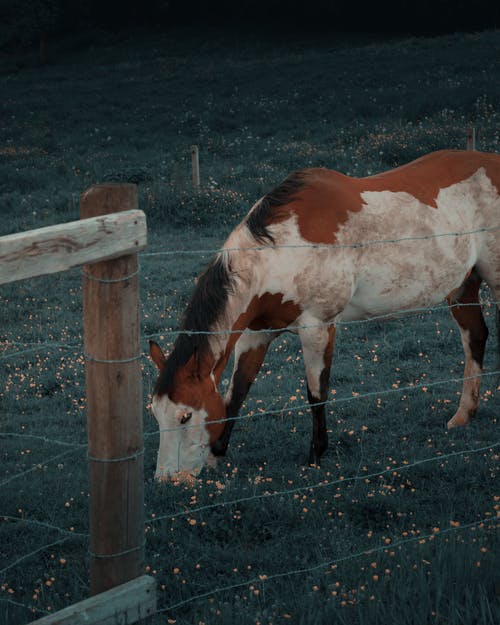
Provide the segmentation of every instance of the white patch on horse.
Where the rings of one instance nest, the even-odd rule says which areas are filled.
[[[207,414],[205,410],[196,410],[184,404],[174,404],[166,394],[160,397],[153,396],[152,410],[160,428],[160,441],[157,459],[157,466],[155,475],[156,479],[162,479],[185,473],[189,473],[195,475],[204,464],[211,463],[208,431],[205,426],[205,421]],[[185,426],[180,426],[182,417],[188,412],[193,414]]]
[[[405,192],[379,191],[362,193],[364,205],[361,211],[352,213],[346,223],[341,225],[337,234],[338,244],[349,244],[362,241],[396,241],[392,243],[369,244],[348,254],[356,258],[355,293],[340,317],[346,321],[416,307],[432,306],[440,302],[453,290],[460,286],[468,272],[477,263],[484,238],[484,233],[455,236],[456,233],[480,230],[486,209],[482,198],[488,197],[489,214],[494,200],[498,206],[498,194],[481,167],[475,174],[466,180],[440,190],[436,202],[437,208],[427,205]]]
[[[325,368],[325,351],[329,341],[329,331],[327,327],[310,327],[315,325],[316,319],[306,313],[300,316],[300,324],[307,327],[300,328],[299,333],[303,351],[303,357],[305,365],[308,388],[314,398],[318,401],[321,397],[320,379],[322,373]]]

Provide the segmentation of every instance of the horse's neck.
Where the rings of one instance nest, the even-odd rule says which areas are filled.
[[[255,246],[255,241],[248,234],[246,226],[239,226],[231,234],[225,244],[225,262],[235,276],[224,310],[217,320],[210,328],[212,333],[209,337],[209,349],[213,366],[212,371],[218,383],[239,337],[247,329],[258,314],[255,295],[251,285],[255,285],[254,267],[248,256],[234,255],[229,251],[233,248],[251,248]]]
[[[218,384],[221,376],[233,351],[235,344],[245,329],[249,327],[255,315],[255,311],[249,309],[249,303],[246,296],[235,293],[230,296],[225,314],[219,319],[218,323],[214,325],[213,332],[209,340],[209,358],[212,364],[212,371]]]

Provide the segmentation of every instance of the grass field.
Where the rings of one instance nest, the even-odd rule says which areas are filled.
[[[444,308],[393,321],[346,325],[340,329],[331,379],[330,446],[321,469],[306,468],[311,426],[298,339],[287,335],[275,342],[244,407],[227,457],[193,487],[153,483],[158,441],[157,426],[147,408],[155,378],[155,367],[144,357],[146,570],[158,580],[160,612],[153,623],[302,624],[494,625],[500,621],[499,574],[498,405],[495,376],[484,377],[480,412],[470,428],[447,433],[444,426],[458,404],[460,384],[449,380],[462,377],[463,355],[458,333]],[[0,235],[78,218],[78,194],[97,181],[135,181],[149,225],[149,250],[170,254],[141,257],[143,350],[152,334],[168,348],[196,276],[255,200],[292,170],[306,166],[325,166],[358,176],[394,167],[435,149],[465,147],[465,127],[475,125],[480,149],[499,152],[500,130],[500,33],[462,34],[431,39],[315,38],[290,34],[256,39],[254,33],[197,33],[181,30],[151,38],[64,42],[52,49],[52,65],[40,69],[29,55],[17,60],[4,58],[0,71]],[[76,271],[1,287],[0,381],[2,466],[0,474],[0,625],[24,623],[84,598],[88,594],[87,561],[88,505],[80,272]],[[488,302],[484,308],[491,335],[485,363],[487,373],[496,369],[494,311]],[[190,181],[190,145],[200,147],[202,190],[193,192]]]

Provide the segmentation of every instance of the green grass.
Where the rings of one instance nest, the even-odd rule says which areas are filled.
[[[156,423],[145,406],[146,570],[158,579],[160,609],[187,602],[154,618],[155,623],[244,623],[433,624],[492,625],[500,620],[499,598],[494,594],[499,549],[498,526],[498,415],[494,378],[484,378],[479,416],[469,429],[447,433],[444,426],[458,404],[459,384],[432,386],[433,382],[462,376],[460,338],[446,310],[384,323],[345,325],[339,333],[331,382],[330,447],[320,470],[305,467],[311,428],[307,399],[299,342],[292,336],[276,340],[242,411],[228,456],[194,488],[153,483],[158,436]],[[53,65],[40,70],[29,56],[6,65],[0,76],[1,103],[0,168],[1,234],[78,218],[78,195],[91,184],[108,180],[136,182],[149,225],[150,251],[194,250],[193,254],[141,258],[143,350],[147,335],[160,334],[167,347],[197,276],[211,255],[196,252],[216,249],[256,199],[293,169],[318,164],[360,176],[393,167],[434,149],[465,146],[465,126],[477,126],[479,148],[498,152],[500,83],[497,66],[500,38],[497,32],[426,39],[310,39],[297,37],[258,40],[245,34],[172,32],[167,36],[100,44],[80,52],[65,41],[53,50]],[[12,601],[42,610],[56,610],[85,597],[88,591],[86,543],[88,496],[86,452],[31,435],[78,445],[86,443],[80,276],[77,270],[1,287],[0,418],[2,437],[0,570],[33,551],[67,537],[67,542],[43,549],[0,575],[0,624],[24,623],[36,617]],[[200,145],[202,190],[190,189],[190,147]],[[149,401],[155,378],[154,365],[143,359],[145,404]],[[493,310],[485,307],[491,333],[486,369],[495,369]],[[240,499],[245,501],[196,511],[192,509]],[[472,530],[465,526],[484,518],[489,520]],[[483,452],[449,455],[480,447]],[[49,348],[35,347],[46,340],[55,343]],[[296,491],[270,497],[266,493]]]

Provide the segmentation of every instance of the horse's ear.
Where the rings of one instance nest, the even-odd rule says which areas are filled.
[[[154,341],[150,340],[149,342],[150,348],[150,356],[153,361],[156,365],[160,372],[164,368],[166,359],[160,346]]]

